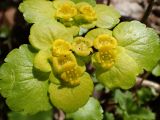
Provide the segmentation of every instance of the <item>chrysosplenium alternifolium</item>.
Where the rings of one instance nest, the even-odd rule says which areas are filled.
[[[86,104],[92,94],[94,86],[91,75],[87,72],[86,65],[89,64],[95,68],[94,75],[98,82],[111,89],[119,87],[123,89],[130,89],[135,83],[136,76],[143,71],[143,69],[151,71],[158,61],[160,49],[159,38],[153,29],[147,27],[143,24],[137,21],[125,22],[119,23],[120,14],[111,6],[108,6],[100,4],[95,4],[94,0],[89,1],[85,0],[78,1],[72,0],[56,0],[52,1],[44,0],[25,0],[20,4],[19,9],[23,14],[26,21],[33,24],[31,28],[29,37],[30,45],[23,45],[18,49],[16,49],[9,53],[0,69],[0,92],[6,99],[8,106],[15,111],[18,111],[31,114],[50,109],[52,104],[56,107],[63,110],[65,112],[74,112]]]

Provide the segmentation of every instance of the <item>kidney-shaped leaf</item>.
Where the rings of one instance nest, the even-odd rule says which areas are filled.
[[[119,24],[113,31],[113,36],[117,39],[118,43],[118,45],[123,46],[126,50],[127,54],[133,58],[139,65],[141,68],[142,70],[143,68],[149,71],[151,71],[156,64],[160,58],[160,40],[158,36],[154,30],[150,28],[145,28],[147,27],[143,24],[137,21],[133,21],[131,22],[124,22]]]
[[[35,74],[36,72],[33,67],[33,59],[35,55],[35,50],[30,46],[24,45],[17,49],[13,50],[7,57],[5,60],[6,63],[3,64],[0,69],[0,92],[6,99],[7,104],[12,110],[25,113],[31,114],[38,113],[36,112],[47,110],[51,108],[47,94],[48,86],[48,80],[44,81],[41,77],[36,77],[41,75]]]

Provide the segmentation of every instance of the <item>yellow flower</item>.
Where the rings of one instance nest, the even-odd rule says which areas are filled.
[[[58,39],[54,41],[52,47],[52,52],[53,56],[56,56],[69,54],[71,53],[70,49],[71,51],[71,44],[68,42],[62,39]]]
[[[117,45],[117,40],[113,37],[109,35],[105,34],[103,34],[99,35],[94,41],[93,44],[96,49],[99,49],[104,46],[112,46],[114,49]]]
[[[78,15],[77,14],[77,8],[76,7],[73,3],[67,2],[65,3],[58,8],[56,13],[56,17],[59,18],[69,21],[72,21],[74,16]]]
[[[57,57],[53,56],[52,60],[53,68],[57,73],[60,73],[64,71],[69,68],[74,66],[78,64],[77,63],[75,56],[71,53],[70,54],[62,55]]]
[[[96,20],[97,16],[96,17],[96,13],[92,6],[86,3],[81,3],[83,4],[79,5],[78,9],[80,13],[84,18],[86,20],[89,22],[91,22],[95,20]]]
[[[74,85],[79,85],[80,83],[79,77],[81,77],[84,72],[82,68],[80,66],[77,66],[73,67],[69,67],[71,68],[67,67],[69,68],[65,70],[67,71],[65,71],[61,74],[61,78],[64,82],[70,84],[68,85],[76,86]]]
[[[116,54],[116,49],[112,48],[112,46],[106,46],[102,47],[98,50],[100,51],[96,53],[96,57],[97,61],[101,66],[101,67],[105,69],[109,69],[110,68],[114,65],[117,53]]]
[[[72,45],[72,49],[77,55],[82,56],[87,56],[93,51],[91,47],[92,47],[92,41],[86,38],[82,37],[76,37],[73,42]]]

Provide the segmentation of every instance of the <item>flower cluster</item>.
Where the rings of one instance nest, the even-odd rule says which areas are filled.
[[[72,52],[71,51],[71,47],[72,47],[70,43],[66,41],[61,39],[58,39],[53,42],[52,55],[53,55],[52,59],[52,62],[53,68],[58,77],[64,81],[61,82],[66,83],[73,86],[81,84],[80,83],[79,77],[81,77],[84,73],[85,70],[84,67],[79,66],[76,60],[76,58]]]
[[[34,67],[44,72],[48,72],[51,71],[51,66],[57,78],[61,79],[61,83],[64,84],[71,86],[75,86],[80,84],[80,82],[79,77],[80,77],[84,74],[85,70],[85,66],[79,66],[77,61],[76,56],[85,57],[90,55],[94,56],[95,60],[93,63],[96,67],[100,66],[104,69],[106,69],[106,70],[110,68],[114,65],[116,57],[116,52],[117,42],[115,38],[107,34],[101,34],[95,39],[93,41],[87,38],[83,37],[75,37],[73,41],[71,43],[62,39],[57,39],[53,42],[51,50],[49,57],[46,57],[47,60],[49,58],[52,64],[49,68],[45,64],[45,70],[42,66],[42,61],[38,61],[41,59],[41,60],[43,59],[39,56],[44,56],[45,52],[43,55],[40,51],[36,56],[34,62]],[[98,52],[94,53],[93,48],[98,50]],[[52,52],[52,56],[51,54]]]
[[[56,0],[52,1],[46,0],[25,0],[20,4],[19,9],[23,14],[26,21],[33,24],[30,31],[29,41],[31,45],[24,45],[10,53],[5,60],[6,63],[0,68],[0,92],[7,100],[8,106],[16,111],[21,111],[27,113],[35,113],[43,110],[47,110],[51,108],[51,103],[56,107],[63,110],[65,112],[73,112],[84,106],[92,95],[94,84],[93,80],[91,78],[95,77],[95,79],[106,87],[110,88],[110,89],[119,87],[123,89],[130,89],[135,83],[136,76],[143,71],[143,69],[151,71],[159,59],[158,57],[160,50],[159,38],[153,29],[148,28],[143,24],[137,21],[125,22],[119,23],[120,14],[111,6],[108,6],[100,4],[96,4],[95,0]],[[89,64],[95,68],[94,76],[90,75],[86,69],[86,64]],[[8,75],[3,74],[5,71]],[[150,59],[150,55],[152,55],[152,59]]]
[[[78,30],[80,26],[86,29],[94,28],[95,26],[103,28],[111,28],[115,26],[119,21],[120,15],[113,7],[100,4],[97,4],[97,6],[95,1],[91,1],[95,4],[89,4],[91,3],[85,0],[81,1],[64,0],[44,1],[31,0],[33,1],[25,1],[22,3],[21,3],[19,7],[20,11],[24,13],[24,16],[27,21],[31,23],[36,23],[41,21],[50,20],[55,20],[61,23],[67,27],[69,27],[76,26]],[[48,11],[46,9],[47,7]]]
[[[83,57],[91,55],[94,52],[92,48],[99,50],[93,55],[95,59],[96,60],[92,62],[95,64],[96,67],[102,66],[101,67],[106,70],[110,68],[114,65],[116,57],[116,52],[117,42],[115,38],[107,34],[100,34],[95,40],[91,41],[91,40],[84,37],[75,37],[72,43],[71,44],[68,42],[64,40],[60,39],[58,39],[53,42],[52,53],[53,57],[52,58],[52,62],[54,71],[59,74],[60,78],[66,83],[68,83],[71,85],[79,85],[80,83],[79,79],[78,78],[83,74],[85,70],[84,67],[78,66],[76,59],[76,58],[73,53],[73,52],[77,55]]]
[[[99,52],[95,53],[95,59],[99,65],[97,66],[101,66],[104,69],[108,69],[112,67],[114,65],[116,57],[116,53],[117,41],[114,37],[110,36],[107,34],[101,34],[103,35],[99,35],[94,41],[94,47],[99,50],[97,51]]]
[[[80,24],[91,23],[91,22],[96,20],[97,16],[96,18],[96,13],[92,6],[89,4],[85,2],[80,3],[76,4],[75,3],[70,1],[66,1],[66,2],[61,3],[61,5],[57,7],[56,13],[55,15],[56,19],[65,24],[66,26],[68,21],[69,24],[69,22],[73,24],[72,25],[76,24]],[[80,21],[82,22],[79,22]]]

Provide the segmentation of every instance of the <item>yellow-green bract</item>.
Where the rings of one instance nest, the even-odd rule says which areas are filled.
[[[28,114],[32,114],[36,113],[40,111],[45,111],[51,109],[51,105],[49,101],[50,98],[52,102],[57,108],[59,108],[67,112],[72,112],[76,111],[79,107],[81,107],[86,104],[93,90],[93,84],[91,79],[88,73],[84,73],[82,77],[80,79],[80,84],[77,86],[72,86],[64,85],[60,83],[56,83],[53,76],[49,75],[53,73],[51,72],[50,74],[42,72],[33,67],[33,63],[35,55],[37,52],[34,48],[29,45],[22,45],[19,49],[15,49],[9,54],[5,60],[6,63],[1,66],[0,71],[0,91],[2,95],[6,98],[6,101],[9,107],[13,110],[18,112],[22,112]],[[49,97],[47,94],[49,89]],[[49,82],[49,79],[54,81]]]
[[[51,104],[65,112],[73,112],[79,109],[81,114],[81,110],[80,107],[85,106],[93,92],[93,82],[89,74],[87,73],[85,64],[91,63],[95,68],[96,79],[106,87],[111,89],[116,88],[130,89],[135,84],[136,76],[144,70],[150,71],[153,69],[159,60],[160,45],[158,36],[154,30],[137,21],[125,22],[118,24],[120,16],[116,10],[110,6],[100,5],[96,5],[95,1],[89,0],[75,1],[77,0],[57,0],[53,1],[45,0],[26,0],[21,3],[19,8],[28,23],[35,23],[31,28],[29,39],[31,45],[23,45],[18,49],[13,50],[6,58],[4,63],[0,69],[0,92],[6,99],[8,105],[12,110],[32,114],[41,111],[45,111],[51,109]],[[109,29],[114,27],[117,23],[118,25],[111,31]],[[94,29],[95,26],[99,28]],[[94,28],[93,29],[89,31],[90,28]],[[80,36],[81,33],[84,36]]]
[[[43,22],[47,20],[57,21],[60,22],[66,26],[70,27],[71,26],[76,26],[89,29],[94,27],[96,26],[102,28],[113,28],[117,23],[118,25],[120,16],[119,12],[115,10],[112,6],[108,6],[101,4],[95,4],[95,0],[85,0],[79,1],[73,0],[56,0],[52,1],[46,0],[25,0],[20,4],[19,9],[23,14],[24,17],[26,21],[30,23],[34,23]]]

